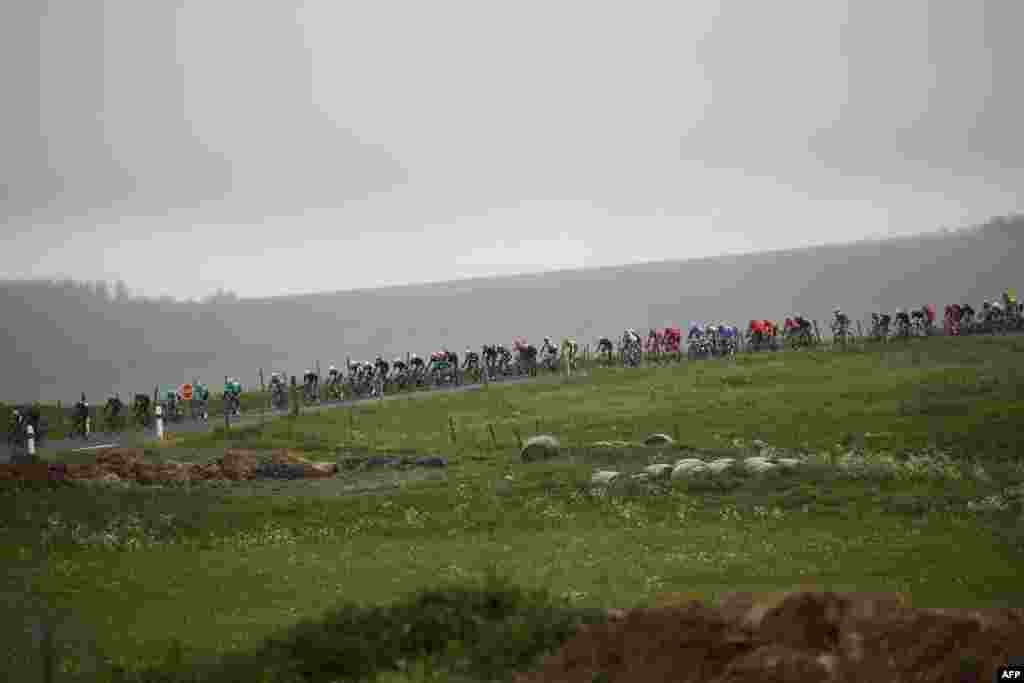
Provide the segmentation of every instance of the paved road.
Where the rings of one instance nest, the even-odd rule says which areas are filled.
[[[68,450],[81,452],[119,445],[138,445],[156,439],[155,428],[130,434],[116,434],[94,433],[87,438],[48,440],[36,449],[39,454],[44,454]],[[404,393],[387,395],[377,398],[360,398],[343,401],[333,401],[311,406],[302,406],[301,413],[308,414],[375,401],[381,402],[405,398],[417,398],[433,396],[443,392],[462,392],[482,389],[484,384],[475,383]],[[208,432],[218,426],[223,426],[225,420],[221,417],[212,417],[208,423],[186,419],[180,423],[165,423],[165,433],[199,433]],[[261,412],[250,412],[230,419],[230,425],[244,426],[258,424],[261,420],[286,416],[288,411],[268,410],[261,416]],[[546,376],[534,378],[527,377],[505,378],[490,383],[500,386],[536,381]],[[3,443],[0,447],[0,462],[10,459],[11,450]]]
[[[155,440],[155,430],[151,429],[141,433],[124,435],[92,434],[88,440],[79,439],[64,439],[47,442],[36,450],[42,454],[65,450],[85,451],[119,445],[133,445]],[[432,396],[440,392],[463,392],[483,388],[483,384],[466,384],[455,387],[446,387],[428,390],[389,395],[379,398],[363,398],[337,402],[328,402],[313,406],[305,406],[301,409],[303,413],[311,413],[373,401],[385,401],[403,398]],[[198,433],[207,432],[217,426],[223,425],[223,417],[211,419],[210,423],[194,422],[188,419],[180,423],[166,423],[165,432],[170,433]],[[245,426],[259,423],[262,416],[257,412],[230,419],[232,425]],[[524,377],[506,378],[491,382],[495,385],[519,384],[538,380],[551,375],[542,375],[537,378]],[[12,453],[6,444],[0,444],[0,462],[8,460]],[[270,419],[286,415],[287,411],[268,410],[265,414],[265,418]],[[1015,331],[1008,334],[1024,334],[1022,331]],[[787,353],[785,349],[775,353]],[[685,354],[682,359],[686,362]]]

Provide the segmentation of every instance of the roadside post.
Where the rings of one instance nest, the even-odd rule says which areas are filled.
[[[224,375],[224,385],[225,389],[224,394],[224,410],[225,432],[230,431],[230,418],[229,414],[231,411],[230,401],[227,394],[227,389],[228,377]]]
[[[155,408],[156,432],[156,437],[158,441],[162,441],[164,437],[163,410],[161,405],[157,404]]]
[[[35,432],[34,427],[29,423],[26,428],[27,440],[27,452],[30,457],[34,457],[36,453],[35,444]]]

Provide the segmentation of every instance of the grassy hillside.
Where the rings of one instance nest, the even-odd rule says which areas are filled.
[[[1019,337],[934,339],[862,352],[766,355],[642,370],[598,369],[583,377],[342,409],[270,423],[266,427],[190,437],[151,452],[153,458],[196,459],[222,452],[223,446],[298,448],[327,461],[395,451],[446,456],[445,470],[356,470],[329,480],[255,483],[220,489],[58,489],[45,493],[3,490],[0,560],[7,569],[7,593],[27,595],[21,615],[62,614],[63,653],[84,668],[110,656],[126,668],[209,669],[208,680],[293,680],[303,670],[316,682],[380,673],[380,680],[488,680],[506,675],[561,640],[576,620],[599,618],[595,609],[650,604],[669,592],[710,599],[734,590],[772,591],[804,584],[843,590],[899,590],[918,606],[979,606],[1024,603],[1018,572],[1024,556],[1024,473],[1019,455],[1024,441],[1024,344]],[[600,494],[587,485],[595,467],[634,472],[655,459],[746,453],[753,438],[806,455],[807,464],[789,472],[698,477],[665,487],[628,485]],[[539,429],[563,440],[562,457],[526,465],[519,461],[516,431],[526,437]],[[36,667],[35,647],[13,630],[2,639],[19,666]],[[633,442],[654,431],[678,434],[676,447],[592,446],[597,441]],[[403,667],[434,666],[448,673],[442,678],[383,672]],[[443,584],[462,588],[425,597],[418,592]]]
[[[216,385],[226,374],[238,376],[247,387],[256,384],[259,367],[299,374],[316,361],[342,363],[347,355],[366,359],[380,352],[390,357],[412,351],[427,353],[444,344],[456,349],[499,341],[509,344],[513,336],[574,335],[586,344],[603,334],[619,335],[622,329],[709,319],[747,320],[752,317],[779,318],[796,310],[823,320],[837,304],[859,318],[876,309],[971,301],[997,296],[1006,286],[1019,286],[1019,265],[1024,259],[1024,218],[998,220],[978,230],[750,255],[334,293],[256,300],[223,297],[204,303],[115,299],[79,286],[5,282],[0,288],[5,334],[0,336],[0,355],[8,361],[0,401],[73,400],[81,390],[96,398],[110,391],[151,391],[154,384],[177,383],[198,377]]]

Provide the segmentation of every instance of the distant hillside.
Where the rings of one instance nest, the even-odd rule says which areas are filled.
[[[259,367],[299,374],[314,361],[343,363],[346,355],[362,359],[380,352],[390,357],[410,351],[426,353],[444,343],[458,351],[487,342],[510,342],[514,336],[574,335],[585,345],[601,334],[618,335],[623,329],[722,319],[740,323],[752,317],[780,318],[796,310],[824,321],[836,304],[860,318],[875,310],[995,297],[1007,286],[1019,286],[1024,240],[1024,215],[965,230],[896,239],[737,256],[627,266],[266,299],[237,299],[225,295],[203,303],[137,299],[72,282],[8,281],[0,284],[0,312],[4,323],[0,351],[4,366],[1,400],[71,400],[84,390],[96,403],[109,391],[151,391],[156,383],[175,383],[198,376],[217,384],[225,374],[238,375],[246,386],[255,384]]]

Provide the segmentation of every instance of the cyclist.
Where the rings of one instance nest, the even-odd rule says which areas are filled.
[[[578,349],[578,345],[575,339],[571,338],[567,338],[562,341],[562,356],[565,358],[570,371],[574,371],[576,367]]]
[[[105,416],[108,428],[114,431],[120,431],[121,427],[121,412],[123,405],[118,393],[109,397],[105,407]]]
[[[203,383],[197,380],[193,384],[193,398],[191,403],[193,419],[200,419],[206,422],[209,418],[208,411],[208,404],[210,395],[209,388]]]
[[[242,391],[241,384],[234,378],[229,378],[225,384],[224,393],[224,399],[226,403],[226,409],[229,414],[236,416],[240,416],[241,412],[240,405],[240,399]]]
[[[83,391],[79,402],[75,404],[73,413],[75,424],[75,432],[81,435],[83,439],[88,439],[90,428],[90,416],[89,418],[90,406]]]

